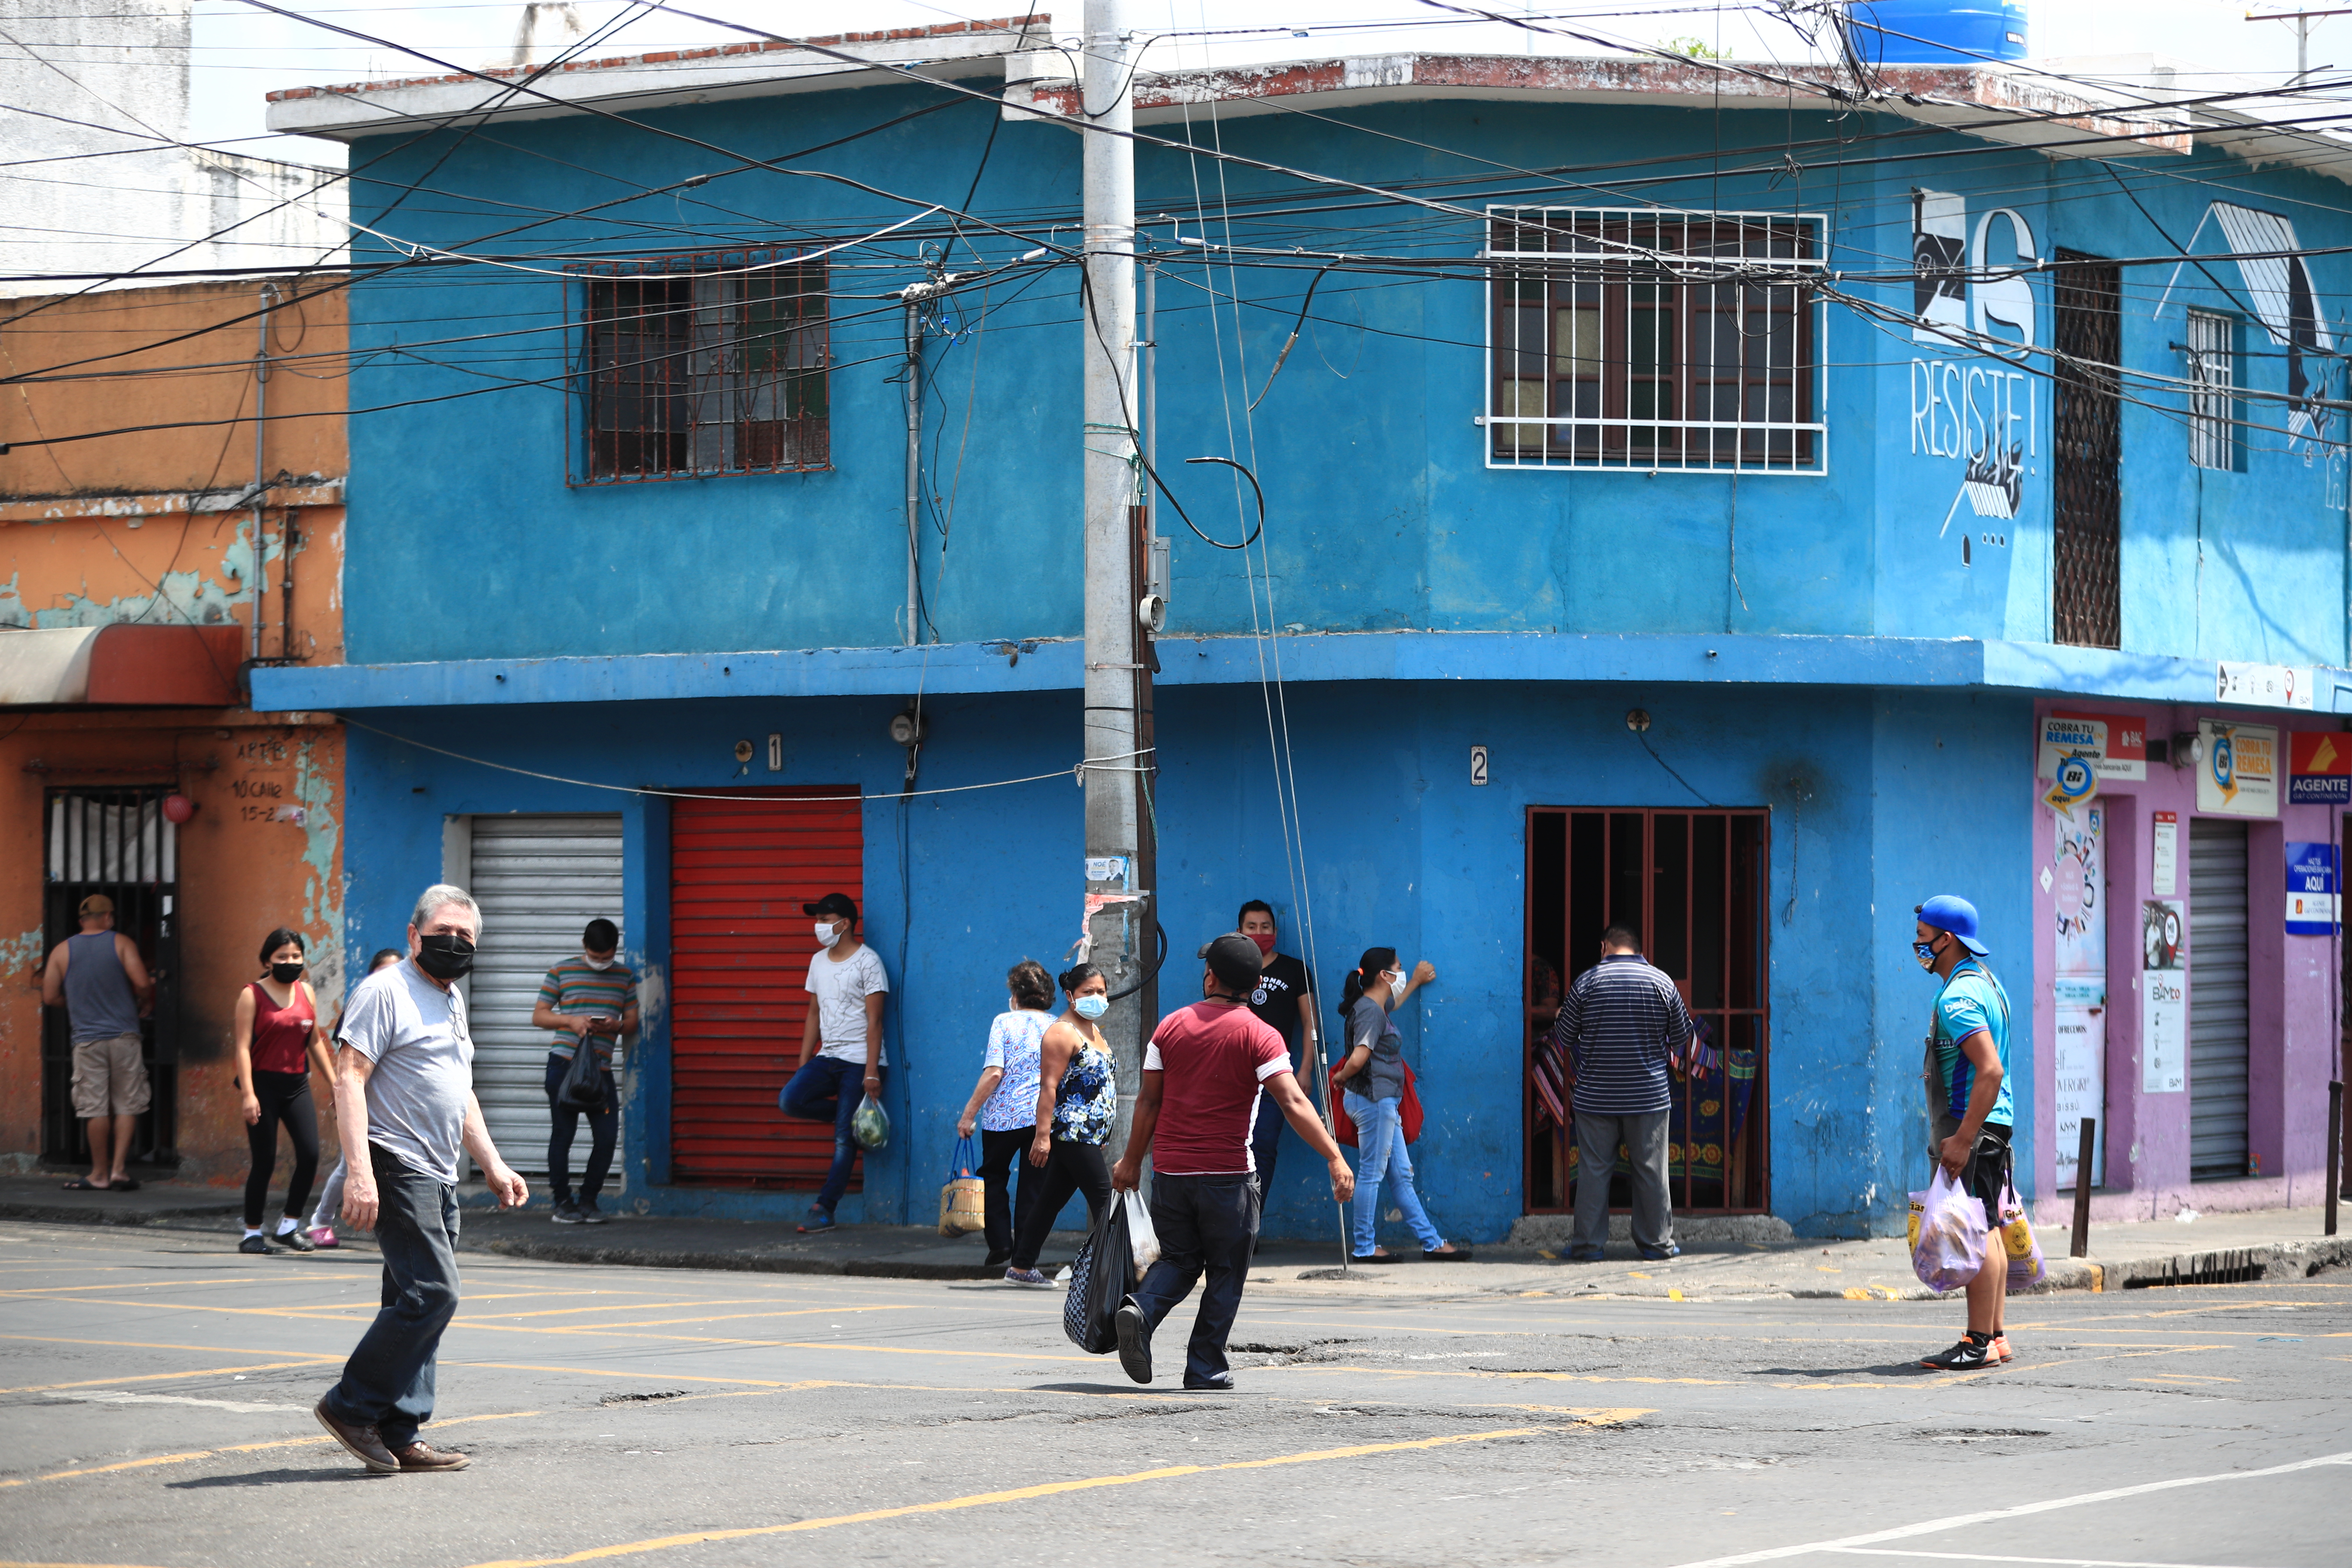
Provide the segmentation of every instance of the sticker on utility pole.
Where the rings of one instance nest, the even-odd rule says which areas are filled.
[[[1488,748],[1482,744],[1472,746],[1470,755],[1470,784],[1475,786],[1483,786],[1488,784]]]
[[[2326,842],[2289,842],[2286,846],[2286,889],[2285,931],[2292,935],[2329,936],[2336,931],[2338,865],[2336,846]]]
[[[1128,878],[1129,858],[1118,856],[1087,858],[1085,864],[1086,879],[1089,884],[1103,883],[1125,884]]]

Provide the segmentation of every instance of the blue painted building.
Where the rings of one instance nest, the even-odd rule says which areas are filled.
[[[2339,944],[2280,928],[2288,845],[2341,842],[2332,762],[2288,777],[2352,707],[2347,644],[2346,308],[2343,212],[2344,148],[2147,86],[2095,88],[2025,67],[1883,64],[1867,79],[1687,62],[1403,56],[1137,77],[1137,204],[1156,347],[1136,413],[1173,500],[1149,498],[1171,561],[1155,681],[1163,1004],[1192,995],[1192,949],[1262,896],[1331,1000],[1367,946],[1435,963],[1404,1030],[1428,1112],[1419,1186],[1449,1236],[1545,1236],[1574,1175],[1534,1019],[1613,919],[1633,921],[1709,1023],[1710,1068],[1678,1098],[1674,1174],[1686,1212],[1769,1217],[1809,1236],[1889,1231],[1926,1169],[1918,1061],[1931,985],[1911,958],[1911,906],[1939,890],[1973,897],[2016,1004],[2019,1185],[2047,1206],[2074,1183],[2079,1118],[2098,1117],[2097,1210],[2113,1217],[2316,1200]],[[345,902],[353,956],[392,942],[418,888],[444,874],[492,894],[475,1007],[493,1125],[513,1152],[544,1121],[524,992],[591,914],[617,919],[647,996],[627,1076],[623,1203],[644,1212],[797,1214],[824,1151],[772,1108],[797,1042],[807,898],[844,883],[891,973],[889,1147],[870,1160],[844,1218],[923,1223],[1012,962],[1058,963],[1080,931],[1079,358],[1075,95],[1049,20],[1014,23],[278,95],[275,127],[351,142],[355,217],[346,665],[257,671],[257,707],[338,712],[351,723]],[[1269,1235],[1328,1234],[1319,1173],[1294,1140],[1267,1200]],[[927,729],[912,755],[890,722],[918,706]]]

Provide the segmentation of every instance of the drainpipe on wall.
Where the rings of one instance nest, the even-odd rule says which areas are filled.
[[[270,309],[282,296],[275,284],[266,282],[261,286],[257,346],[255,366],[255,447],[252,510],[252,569],[248,590],[250,611],[250,658],[257,662],[261,657],[262,613],[261,609],[264,572],[263,509],[265,491],[266,386],[269,372]]]

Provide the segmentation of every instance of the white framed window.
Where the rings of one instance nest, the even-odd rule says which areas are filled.
[[[1820,215],[1496,205],[1489,208],[1489,371],[1486,416],[1488,467],[1822,474],[1826,460],[1821,347],[1826,318],[1815,283],[1824,268]]]
[[[2189,395],[2189,442],[2190,463],[2202,468],[2227,469],[2235,467],[2233,403],[2234,395],[2234,321],[2226,315],[2191,310],[2187,313]]]

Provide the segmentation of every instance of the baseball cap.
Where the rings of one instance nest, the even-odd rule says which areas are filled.
[[[1952,895],[1937,895],[1917,907],[1915,912],[1920,922],[1955,936],[1970,953],[1981,956],[1989,953],[1989,948],[1978,939],[1979,917],[1975,906],[1967,900]]]
[[[79,915],[85,918],[93,916],[112,914],[116,908],[109,896],[101,894],[90,894],[81,900],[79,906]]]
[[[832,892],[813,902],[804,903],[802,908],[806,915],[837,915],[855,921],[857,917],[857,908],[849,897],[840,892]]]
[[[1255,981],[1262,972],[1264,956],[1253,939],[1234,931],[1219,936],[1199,949],[1197,956],[1204,960],[1221,982],[1229,986],[1238,988]]]

